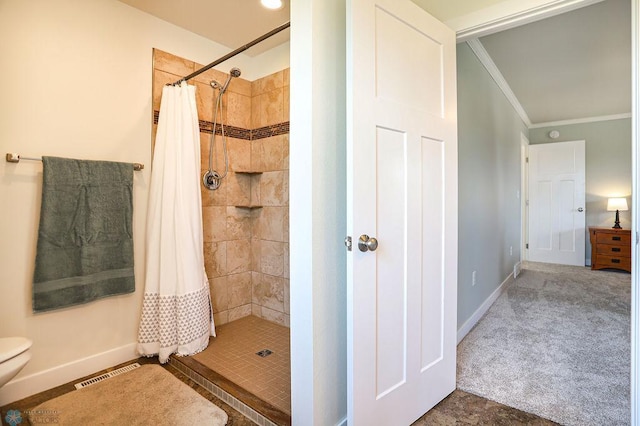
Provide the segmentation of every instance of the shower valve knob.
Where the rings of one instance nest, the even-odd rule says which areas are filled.
[[[378,248],[378,242],[376,238],[371,237],[371,239],[368,235],[364,234],[359,237],[358,246],[358,247],[361,252],[374,251]]]

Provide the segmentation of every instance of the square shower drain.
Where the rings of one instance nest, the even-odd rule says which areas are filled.
[[[267,349],[264,349],[260,351],[255,354],[261,357],[266,357],[272,354],[273,353],[271,350]]]

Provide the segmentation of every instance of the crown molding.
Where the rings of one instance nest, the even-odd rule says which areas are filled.
[[[532,124],[527,114],[505,79],[482,44],[477,38],[472,40],[468,40],[467,43],[482,64],[496,83],[516,112],[527,127],[529,128]]]
[[[457,41],[462,42],[533,22],[603,1],[602,0],[507,0],[500,3],[446,22],[444,23],[456,32]]]
[[[632,117],[632,113],[622,113],[620,114],[610,115],[604,116],[590,117],[575,119],[564,120],[549,122],[543,122],[530,125],[529,129],[541,128],[545,127],[560,126],[578,124],[592,123],[597,122],[617,120],[624,119],[628,119]]]

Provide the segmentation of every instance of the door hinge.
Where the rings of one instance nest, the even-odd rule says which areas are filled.
[[[352,251],[352,237],[350,236],[346,236],[344,240],[344,243],[348,251]]]
[[[639,233],[637,231],[636,233],[636,245],[639,243],[640,239]]]
[[[530,244],[526,243],[526,249],[529,249],[529,245]]]
[[[526,157],[526,158],[525,162],[528,163],[529,163],[529,157]]]

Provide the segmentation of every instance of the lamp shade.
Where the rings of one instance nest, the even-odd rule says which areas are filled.
[[[618,210],[623,211],[627,211],[628,209],[626,198],[609,198],[608,201],[607,207],[607,211],[614,211]]]

